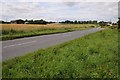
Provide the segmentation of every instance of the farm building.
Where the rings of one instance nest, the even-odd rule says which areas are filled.
[[[28,24],[30,23],[26,21],[25,23],[24,21],[24,24]]]
[[[25,21],[20,19],[18,20],[13,20],[12,19],[11,24],[24,24],[25,22]]]
[[[112,23],[107,23],[107,26],[112,26]]]

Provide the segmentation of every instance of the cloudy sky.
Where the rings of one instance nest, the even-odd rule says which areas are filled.
[[[1,2],[1,5],[2,7],[0,11],[0,15],[1,15],[3,20],[7,20],[8,21],[16,19],[44,19],[50,21],[54,21],[71,20],[99,20],[109,21],[116,22],[118,17],[118,3],[116,2],[8,2]]]

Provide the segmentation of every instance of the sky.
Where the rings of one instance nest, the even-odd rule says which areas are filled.
[[[118,19],[118,2],[31,2],[18,2],[20,1],[12,2],[12,1],[10,2],[4,1],[0,3],[0,7],[1,7],[0,11],[0,15],[0,20],[11,21],[9,20],[22,19],[39,19],[43,19],[49,21],[56,21],[73,20],[96,20],[101,21],[101,20],[105,21],[109,21],[116,22]]]

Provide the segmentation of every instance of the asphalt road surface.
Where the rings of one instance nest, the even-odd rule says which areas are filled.
[[[39,49],[44,48],[45,48],[59,44],[67,41],[72,40],[76,38],[78,38],[88,34],[102,30],[104,29],[100,28],[93,28],[93,29],[78,31],[76,31],[64,33],[55,34],[47,35],[40,36],[30,37],[18,39],[5,41],[2,41],[2,59],[3,61],[9,59],[13,58],[14,57],[21,56],[30,52],[33,52]]]

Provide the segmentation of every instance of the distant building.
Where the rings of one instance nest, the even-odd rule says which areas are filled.
[[[18,20],[13,20],[12,19],[11,24],[24,24],[25,22],[25,21],[20,19]]]
[[[28,24],[30,23],[26,21],[25,23],[24,21],[24,24]]]
[[[107,26],[112,26],[112,23],[107,23]]]

